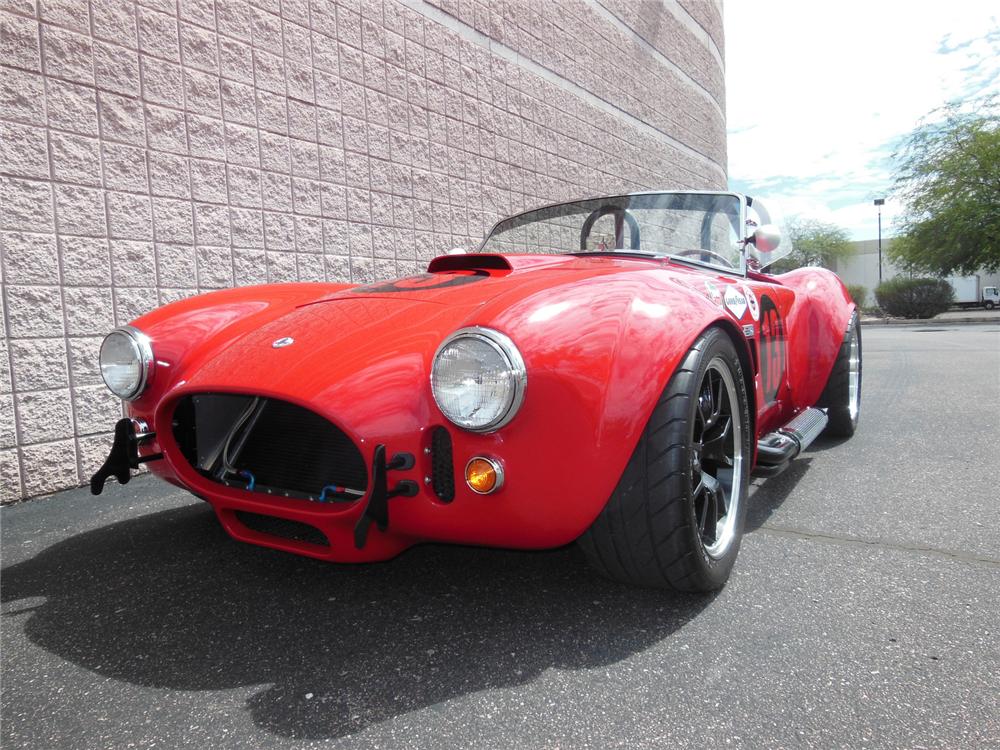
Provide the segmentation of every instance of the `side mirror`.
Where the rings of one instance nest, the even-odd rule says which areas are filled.
[[[757,228],[747,242],[752,243],[758,253],[770,253],[776,250],[780,246],[782,239],[780,230],[775,224],[766,224]]]

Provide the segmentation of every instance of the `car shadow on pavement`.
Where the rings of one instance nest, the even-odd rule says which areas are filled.
[[[389,563],[356,566],[334,565],[236,543],[225,535],[208,507],[199,503],[116,523],[72,537],[4,570],[2,594],[6,612],[32,610],[24,626],[29,641],[97,674],[143,686],[180,690],[219,690],[262,687],[248,698],[246,709],[256,724],[284,738],[315,739],[342,737],[403,714],[476,692],[528,683],[550,669],[590,669],[616,663],[667,638],[712,603],[712,596],[682,596],[625,587],[597,577],[574,547],[538,553],[427,545],[413,549]],[[18,600],[44,596],[39,605],[18,607]]]
[[[776,477],[762,480],[755,480],[749,497],[749,503],[743,533],[752,533],[766,524],[772,516],[793,493],[797,485],[808,471],[811,458],[806,454],[791,462],[788,468]]]
[[[758,479],[753,481],[743,533],[750,533],[764,526],[772,516],[793,493],[799,483],[808,471],[814,454],[835,448],[848,440],[848,438],[834,438],[823,435],[818,438],[797,458],[790,463],[787,469],[777,476],[767,479]]]

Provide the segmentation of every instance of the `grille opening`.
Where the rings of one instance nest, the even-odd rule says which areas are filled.
[[[328,539],[320,530],[306,523],[272,516],[245,511],[236,511],[235,515],[242,524],[253,531],[288,540],[302,542],[326,547],[330,546]]]
[[[368,471],[364,458],[349,436],[323,417],[307,409],[285,401],[232,394],[197,394],[181,399],[173,412],[173,434],[183,455],[194,468],[212,481],[274,495],[317,500],[324,495],[324,487],[350,488],[354,493],[329,491],[324,499],[331,502],[356,501],[367,491]]]
[[[446,428],[439,426],[434,428],[431,439],[432,461],[432,486],[435,493],[441,501],[448,503],[454,500],[455,494],[455,485],[451,435]]]

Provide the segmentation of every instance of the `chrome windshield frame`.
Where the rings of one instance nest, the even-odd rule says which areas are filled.
[[[608,251],[608,254],[621,255],[625,257],[642,257],[654,259],[666,259],[699,268],[704,268],[730,275],[747,276],[747,260],[746,223],[748,214],[747,205],[747,197],[743,194],[730,191],[700,190],[650,190],[616,195],[599,195],[567,201],[563,201],[542,205],[501,219],[493,224],[473,253],[481,253],[500,225],[534,213],[569,205],[598,200],[610,200],[640,196],[673,195],[694,195],[727,196],[735,198],[739,204],[738,234],[743,235],[738,239],[739,267],[731,267],[715,263],[698,260],[692,257],[679,256],[666,253],[662,254],[648,253],[623,249],[619,251]],[[551,253],[557,255],[585,255],[589,253],[564,251]]]

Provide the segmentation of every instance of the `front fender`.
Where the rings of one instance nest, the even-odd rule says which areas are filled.
[[[501,297],[467,323],[489,325],[512,336],[523,354],[529,371],[528,393],[521,413],[508,427],[493,436],[473,436],[468,448],[499,450],[510,467],[508,478],[526,480],[516,491],[535,496],[535,516],[524,521],[546,531],[546,546],[568,543],[581,534],[599,514],[616,486],[662,391],[697,337],[709,326],[720,325],[731,334],[739,330],[729,315],[696,289],[704,282],[700,273],[691,287],[668,279],[653,271],[542,289],[509,308]],[[750,363],[749,349],[743,341],[741,355]]]

